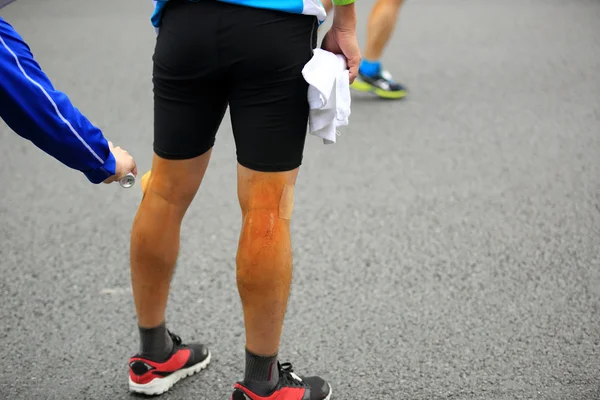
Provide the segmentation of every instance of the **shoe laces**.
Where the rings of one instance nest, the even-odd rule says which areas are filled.
[[[280,378],[285,386],[300,387],[307,387],[307,384],[298,376],[293,372],[293,368],[292,364],[288,362],[289,363],[278,363],[280,374]]]
[[[184,346],[182,342],[182,339],[177,335],[168,330],[167,331],[174,345],[179,346]]]
[[[382,78],[391,82],[394,82],[392,76],[390,72],[382,68],[380,71],[380,75]]]

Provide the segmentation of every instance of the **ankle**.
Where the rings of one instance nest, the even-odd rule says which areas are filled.
[[[140,335],[140,355],[153,361],[162,362],[168,359],[173,349],[173,342],[166,327],[165,321],[157,326],[150,328],[139,326],[138,327]]]
[[[278,356],[276,352],[274,355],[267,356],[255,354],[246,348],[246,365],[244,377],[244,385],[253,392],[262,396],[267,395],[273,391],[279,380]]]
[[[367,76],[374,76],[380,73],[381,69],[381,62],[377,60],[373,60],[363,59],[361,62],[359,69],[361,73]]]

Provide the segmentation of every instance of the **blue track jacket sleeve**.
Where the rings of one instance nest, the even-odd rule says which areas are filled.
[[[28,46],[10,24],[0,17],[0,116],[12,130],[22,137],[29,140],[46,153],[54,157],[66,166],[83,172],[92,183],[98,183],[115,174],[116,162],[101,131],[90,122],[70,101],[66,94],[55,89],[34,58]]]

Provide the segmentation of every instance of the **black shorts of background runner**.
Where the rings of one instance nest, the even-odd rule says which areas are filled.
[[[229,104],[238,162],[249,169],[269,172],[293,170],[301,165],[307,130],[309,108],[307,100],[308,85],[300,72],[311,58],[317,43],[318,22],[316,17],[234,5],[212,0],[193,2],[185,0],[171,0],[167,5],[157,39],[153,61],[154,109],[154,151],[158,156],[168,159],[191,159],[204,153],[214,146],[216,133]]]

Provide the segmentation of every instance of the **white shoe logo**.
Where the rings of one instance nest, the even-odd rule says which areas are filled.
[[[296,380],[300,382],[302,382],[302,379],[294,373],[292,372],[290,372],[290,375]]]

